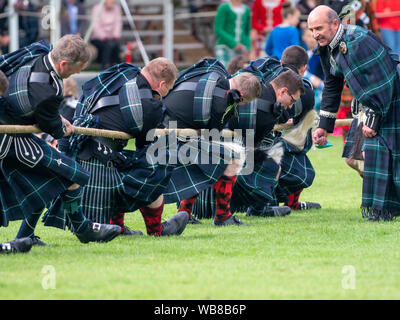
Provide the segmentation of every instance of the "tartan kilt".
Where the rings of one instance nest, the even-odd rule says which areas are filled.
[[[300,190],[311,186],[315,177],[315,171],[306,153],[309,149],[307,144],[311,143],[311,139],[307,139],[306,145],[304,150],[300,151],[284,140],[282,139],[285,151],[280,164],[281,166],[281,171],[275,193],[277,202],[276,205],[280,202],[286,202],[289,195]]]
[[[354,144],[354,139],[358,124],[358,119],[356,118],[355,117],[351,124],[349,131],[347,135],[343,150],[342,154],[342,158],[349,158],[351,157]]]
[[[90,179],[83,189],[83,193],[80,204],[84,215],[94,222],[103,223],[108,224],[114,214],[124,212],[133,212],[152,203],[164,192],[170,178],[174,166],[168,164],[164,165],[147,161],[146,154],[148,146],[136,151],[123,150],[123,154],[127,157],[132,160],[127,166],[122,169],[111,166],[107,166],[94,157],[87,160],[77,160],[83,168],[91,172]],[[63,229],[67,223],[66,218],[62,209],[61,200],[57,199],[49,209],[46,215],[46,221],[45,225],[56,227]]]
[[[400,117],[400,90],[396,86],[396,95],[386,116],[383,120],[377,135],[372,138],[365,138],[363,146],[365,153],[363,180],[362,202],[361,206],[363,217],[374,218],[378,217],[385,220],[390,220],[394,217],[400,215]]]
[[[361,204],[363,217],[368,218],[374,218],[378,217],[385,220],[390,220],[394,217],[400,215],[400,155],[394,156],[387,146],[386,142],[378,134],[375,138],[364,138],[364,146],[365,155],[363,179],[362,206]]]
[[[271,159],[267,159],[260,165],[256,165],[253,173],[246,175],[238,175],[237,180],[234,186],[232,196],[230,203],[230,209],[231,213],[240,212],[245,212],[249,206],[263,206],[274,201],[274,189],[277,183],[275,178],[280,167]],[[191,213],[199,219],[209,219],[214,217],[215,213],[215,190],[211,187],[201,192],[196,200]]]
[[[253,173],[246,175],[238,175],[237,180],[234,187],[230,205],[232,213],[237,212],[245,212],[249,206],[264,206],[274,201],[274,193],[277,183],[276,176],[279,170],[279,166],[273,159],[269,158],[259,164],[255,164]]]
[[[171,177],[164,195],[164,199],[165,203],[176,203],[191,198],[206,189],[213,186],[223,174],[228,164],[234,159],[245,157],[241,154],[231,153],[232,149],[226,145],[222,143],[211,141],[207,141],[203,139],[199,139],[191,145],[186,144],[183,142],[178,142],[178,153],[185,149],[185,154],[192,153],[194,161],[187,164],[178,159],[178,163],[172,173]],[[206,163],[202,160],[207,159]]]
[[[0,226],[7,226],[9,221],[18,220],[28,217],[31,213],[40,211],[49,206],[52,201],[74,183],[81,185],[85,185],[89,179],[89,173],[85,170],[75,161],[50,146],[43,140],[33,135],[24,135],[25,139],[32,139],[43,151],[43,156],[39,162],[32,168],[19,161],[15,149],[15,141],[13,141],[6,157],[0,160]]]

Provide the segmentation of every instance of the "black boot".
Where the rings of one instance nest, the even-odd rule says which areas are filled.
[[[137,230],[133,230],[128,227],[125,225],[124,224],[122,230],[121,235],[124,236],[137,236],[137,235],[141,236],[144,234],[141,231]]]
[[[227,226],[234,225],[238,226],[245,225],[244,223],[240,221],[240,220],[237,216],[231,215],[227,220],[223,221],[217,221],[214,219],[212,223],[213,226]]]
[[[297,210],[302,210],[317,209],[321,209],[321,205],[319,203],[311,202],[299,202],[299,205]]]
[[[201,222],[196,218],[192,215],[191,215],[188,222],[190,224],[204,224]]]
[[[0,244],[0,254],[13,253],[22,253],[30,251],[32,247],[32,239],[28,237],[23,238],[15,239],[9,242]]]
[[[89,222],[88,226],[84,232],[75,234],[82,243],[95,242],[108,242],[112,240],[116,237],[121,233],[121,227],[117,225],[112,225],[104,224]]]
[[[184,230],[185,229],[189,219],[189,214],[185,211],[181,211],[176,214],[172,217],[166,221],[162,223],[162,229],[161,236],[180,235]]]

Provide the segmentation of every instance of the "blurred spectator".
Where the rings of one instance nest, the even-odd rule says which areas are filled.
[[[7,52],[8,51],[7,49],[10,39],[8,31],[8,19],[6,18],[2,18],[4,19],[0,19],[0,45],[2,53],[3,54]],[[7,0],[0,0],[0,14],[4,14],[6,11],[6,9],[8,2]]]
[[[304,77],[312,83],[314,91],[314,96],[315,100],[314,109],[318,111],[320,110],[320,106],[322,97],[322,92],[324,84],[323,83],[324,76],[321,64],[319,55],[316,55],[314,51],[317,47],[317,41],[313,37],[311,31],[307,29],[304,29],[302,37],[304,42],[307,46],[307,53],[309,58],[306,71]]]
[[[266,34],[272,31],[273,28],[278,25],[282,22],[282,17],[281,13],[282,5],[286,0],[255,0],[252,7],[251,29],[252,49],[251,59],[255,59],[259,58],[261,52],[264,50],[265,46]]]
[[[250,63],[249,55],[247,54],[242,54],[233,58],[229,63],[227,67],[227,71],[232,75],[234,74],[241,69],[242,69]]]
[[[87,25],[87,21],[84,19],[78,19],[78,15],[86,15],[86,9],[84,4],[84,0],[64,0],[61,15],[61,32],[62,36],[66,34],[77,34],[84,38],[84,34],[85,36]]]
[[[216,58],[220,60],[225,66],[237,55],[249,52],[251,48],[250,32],[251,24],[251,16],[249,7],[243,4],[241,0],[233,0],[222,4],[218,7],[216,17],[215,16],[214,28],[217,39],[216,46]]]
[[[91,43],[96,47],[98,52],[97,61],[100,63],[103,70],[115,64],[120,63],[120,46],[119,41],[121,37],[122,25],[122,13],[119,5],[115,4],[115,0],[106,0],[102,8],[99,3],[92,8],[92,20],[96,21],[93,27],[93,30],[91,38]]]
[[[71,77],[68,78],[63,80],[63,93],[64,99],[61,104],[60,109],[60,114],[65,118],[72,123],[74,122],[72,121],[78,101],[78,97],[77,84],[75,80]]]
[[[387,45],[398,55],[400,55],[400,0],[376,0],[376,13],[381,15],[383,17],[378,17],[378,21],[380,28],[382,38],[386,45]]]
[[[39,17],[19,15],[19,48],[24,47],[38,40],[39,30]],[[31,12],[38,13],[37,7],[29,0],[17,0],[14,6],[16,11],[26,11]]]
[[[300,45],[300,40],[299,33],[297,27],[299,23],[300,15],[300,11],[289,2],[285,2],[282,6],[282,16],[283,20],[282,23],[274,28],[268,37],[265,52],[270,56],[276,57],[279,61],[281,58],[282,52],[288,47],[292,45]]]
[[[296,6],[299,10],[301,14],[300,21],[300,25],[301,29],[303,29],[307,28],[307,22],[308,14],[317,6],[321,4],[321,0],[299,0]]]

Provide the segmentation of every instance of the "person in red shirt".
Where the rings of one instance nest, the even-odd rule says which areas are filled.
[[[381,33],[382,38],[386,45],[388,45],[396,54],[400,55],[400,0],[376,0],[376,13]]]
[[[282,22],[282,14],[281,16],[282,5],[286,0],[255,0],[252,9],[252,17],[251,22],[252,32],[251,30],[252,48],[251,59],[253,60],[259,57],[260,53],[264,50],[265,46],[266,34],[272,31],[273,28],[278,25]]]

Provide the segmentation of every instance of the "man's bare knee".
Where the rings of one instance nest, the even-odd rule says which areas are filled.
[[[163,201],[163,196],[162,194],[156,199],[158,200],[156,200],[146,207],[153,208],[159,208],[162,204],[164,200]]]
[[[74,190],[79,188],[80,186],[81,185],[75,183],[73,184],[69,187],[68,186],[68,190]]]
[[[233,160],[232,164],[229,164],[225,170],[224,173],[225,176],[234,176],[238,174],[242,168],[242,164],[240,161],[234,160]]]

